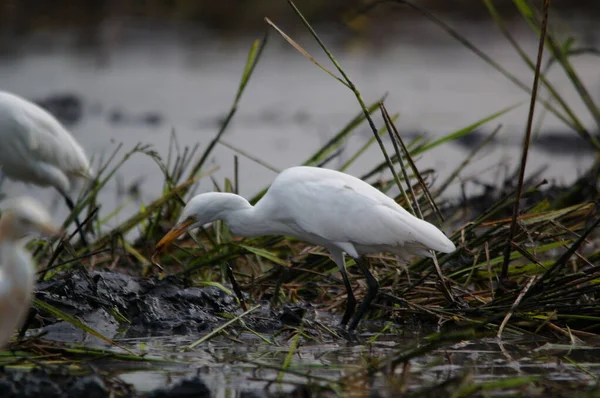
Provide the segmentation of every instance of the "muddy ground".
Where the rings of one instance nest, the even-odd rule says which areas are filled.
[[[190,286],[187,280],[174,276],[145,278],[114,271],[88,271],[77,269],[58,273],[48,280],[38,283],[36,297],[69,315],[78,318],[107,338],[127,339],[160,336],[201,336],[220,327],[233,316],[240,315],[243,311],[236,299],[219,288]],[[115,393],[119,396],[144,397],[209,397],[212,393],[199,375],[188,377],[148,393],[137,393],[132,386],[122,381],[110,363],[73,372],[65,365],[52,365],[27,359],[35,365],[33,370],[24,371],[0,367],[0,397],[108,397]],[[15,347],[32,348],[39,342],[52,342],[60,346],[64,343],[95,347],[110,347],[109,343],[84,332],[70,323],[59,319],[48,313],[32,310],[24,345]],[[262,301],[259,308],[244,317],[245,324],[257,332],[270,336],[301,323],[301,318],[312,319],[315,312],[310,304],[304,303],[285,305],[272,309],[267,301]],[[598,197],[597,183],[600,169],[594,168],[569,188],[547,187],[543,191],[523,198],[523,207],[531,206],[544,198],[562,198],[565,206]],[[465,211],[474,218],[502,196],[510,193],[514,187],[507,183],[500,189],[491,187],[480,196],[459,201],[450,207],[446,207],[445,212]],[[243,390],[239,396],[248,397],[277,396],[262,390]],[[293,396],[311,396],[310,390],[298,387]],[[328,319],[329,327],[335,328],[339,313]],[[319,333],[308,326],[304,333]],[[235,323],[229,328],[242,328]],[[509,213],[498,215],[504,218]],[[20,356],[16,353],[16,362]]]
[[[181,336],[198,335],[216,329],[224,323],[224,318],[218,314],[230,314],[237,315],[243,312],[235,298],[215,287],[188,287],[183,279],[172,276],[163,279],[132,276],[120,272],[75,270],[58,273],[55,277],[38,285],[36,297],[67,313],[80,319],[107,338],[129,338],[159,336]],[[109,397],[112,391],[122,396],[141,397],[211,397],[210,391],[198,376],[185,379],[166,388],[157,389],[151,393],[140,394],[118,379],[100,372],[90,375],[76,376],[63,367],[38,364],[42,367],[29,372],[0,368],[0,397],[78,397],[83,396],[96,398]],[[70,323],[42,311],[32,310],[29,327],[35,334],[27,333],[33,344],[40,339],[66,343],[110,347],[108,343],[84,332]],[[301,305],[283,306],[281,310],[272,311],[266,301],[260,308],[244,317],[244,322],[255,331],[272,335],[289,324],[296,325],[305,312]],[[254,397],[267,396],[260,391],[246,391],[241,396]],[[126,318],[128,322],[118,322],[121,316]]]
[[[97,375],[76,376],[68,374],[60,369],[51,370],[41,369],[35,369],[30,372],[23,372],[0,369],[0,396],[4,398],[63,398],[68,397],[107,398],[115,395],[110,395],[116,393],[121,396],[132,397],[155,398],[206,398],[211,397],[211,393],[200,377],[196,376],[182,381],[166,388],[158,389],[150,393],[142,394],[137,393],[128,385],[113,379],[107,379]],[[249,398],[265,396],[259,392],[243,392],[238,396]]]

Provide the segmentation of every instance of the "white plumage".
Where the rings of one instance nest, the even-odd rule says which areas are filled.
[[[50,235],[58,234],[58,230],[46,210],[34,199],[27,197],[12,199],[1,204],[3,211],[0,221],[0,349],[4,346],[14,333],[16,328],[21,326],[30,307],[35,281],[36,268],[29,253],[25,250],[22,238],[28,234],[38,232]]]
[[[348,296],[348,304],[341,324],[346,325],[354,311],[356,302],[345,270],[344,253],[354,258],[367,279],[370,290],[349,327],[353,330],[377,293],[379,286],[360,257],[363,253],[392,252],[404,257],[415,255],[431,256],[430,249],[449,254],[456,249],[455,245],[435,226],[410,214],[392,199],[362,180],[341,172],[321,168],[300,166],[287,169],[279,174],[263,198],[254,206],[238,195],[227,193],[208,193],[197,195],[185,206],[178,223],[156,246],[159,252],[169,243],[187,230],[198,227],[216,220],[224,220],[233,234],[245,237],[276,234],[289,236],[327,248],[342,273]]]
[[[5,92],[0,92],[0,166],[4,174],[9,178],[42,186],[52,185],[63,194],[67,194],[70,189],[70,182],[72,177],[91,177],[91,172],[88,160],[83,149],[60,123],[49,113],[35,104],[15,95]]]
[[[40,107],[33,103],[13,94],[0,91],[0,171],[10,179],[16,180],[41,186],[54,186],[66,200],[67,204],[72,210],[74,206],[72,200],[68,196],[73,178],[78,177],[90,177],[92,173],[86,154],[82,148],[56,118]],[[86,242],[82,232],[82,241]]]

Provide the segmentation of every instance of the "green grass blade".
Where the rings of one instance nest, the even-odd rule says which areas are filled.
[[[200,339],[192,343],[186,347],[189,350],[193,349],[204,342],[207,341],[224,330],[226,328],[236,322],[240,320],[247,315],[261,307],[257,305],[249,309],[243,313],[233,318],[222,325],[216,329],[204,336]]]
[[[445,143],[459,138],[464,136],[468,134],[477,128],[483,125],[488,122],[493,120],[507,113],[521,105],[521,103],[505,108],[491,115],[479,120],[474,123],[456,131],[449,134],[439,139],[421,146],[410,152],[412,156],[418,155]]]
[[[111,340],[87,325],[83,322],[73,316],[70,315],[47,303],[36,298],[34,298],[33,305],[37,308],[49,313],[57,318],[67,322],[87,333],[96,337],[114,346],[122,349],[126,351],[132,355],[136,355],[135,353]]]
[[[286,41],[306,58],[339,82],[348,87],[349,87],[347,83],[333,73],[322,65],[296,42],[290,37],[286,34],[275,24],[268,18],[265,18],[265,22],[278,32]]]
[[[200,170],[203,166],[206,160],[219,140],[226,130],[237,111],[239,102],[244,92],[248,82],[260,59],[267,41],[267,33],[265,33],[263,39],[254,41],[249,51],[246,64],[242,76],[235,98],[229,112],[216,135],[207,147],[188,175],[188,179],[193,178]]]
[[[277,264],[284,266],[289,266],[288,262],[281,259],[266,250],[257,248],[250,246],[242,244],[238,244],[238,246],[250,252],[268,260]]]
[[[576,128],[576,131],[585,139],[591,142],[591,137],[583,124],[568,104],[549,81],[545,77],[544,73],[540,73],[540,81],[548,91],[552,97],[562,108],[573,123]],[[488,11],[501,31],[522,59],[533,72],[535,69],[535,64],[514,38],[505,24],[491,0],[484,0],[484,3],[488,9]],[[527,14],[531,13],[531,9],[528,9]]]

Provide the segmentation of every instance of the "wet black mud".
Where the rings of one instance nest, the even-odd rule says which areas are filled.
[[[73,270],[59,273],[49,280],[38,284],[36,297],[66,313],[79,319],[106,337],[112,339],[126,339],[157,336],[192,336],[216,329],[243,311],[235,298],[217,287],[205,287],[187,286],[182,279],[172,276],[162,279],[154,277],[148,278],[133,276],[118,272]],[[163,386],[142,394],[110,373],[101,370],[107,367],[100,364],[91,365],[78,375],[64,365],[51,366],[33,362],[33,370],[25,371],[0,367],[0,397],[87,397],[100,398],[114,396],[153,398],[190,397],[211,397],[211,391],[198,376],[184,378],[167,386]],[[33,310],[28,336],[32,335],[45,341],[65,342],[92,346],[109,346],[106,342],[88,334],[71,324],[41,310]],[[273,334],[289,325],[298,324],[307,312],[303,305],[284,306],[275,312],[266,301],[253,312],[244,316],[244,323],[257,332]],[[254,397],[266,396],[259,391],[243,391],[241,396]]]
[[[103,379],[96,375],[82,376],[78,377],[59,371],[50,371],[43,369],[35,369],[30,372],[25,372],[2,369],[0,369],[0,396],[4,398],[37,398],[41,397],[50,398],[77,397],[102,398],[109,396],[109,389]]]
[[[63,368],[40,368],[27,372],[11,370],[0,368],[0,398],[76,398],[80,397],[91,398],[107,398],[117,396],[135,398],[209,398],[215,396],[200,376],[192,376],[153,391],[144,393],[137,392],[129,385],[116,378],[102,374],[96,374],[81,376],[73,375]],[[274,398],[294,396],[311,396],[309,391],[304,391],[304,387],[298,387],[294,392],[283,394],[274,393],[268,394],[259,390],[242,390],[238,393],[238,397],[249,398],[258,398],[269,397]]]
[[[75,376],[70,374],[64,369],[59,368],[47,369],[41,368],[27,372],[8,370],[0,368],[0,396],[4,398],[74,398],[78,397],[95,398],[105,398],[117,396],[122,396],[134,398],[209,398],[213,396],[210,390],[199,376],[195,376],[184,379],[167,387],[160,388],[148,393],[140,393],[118,379],[98,374],[82,376]],[[240,397],[255,398],[266,396],[259,391],[246,391],[240,393]]]
[[[174,335],[191,335],[213,330],[229,319],[222,316],[224,314],[238,315],[243,312],[235,297],[216,287],[187,287],[182,279],[171,276],[162,279],[137,277],[118,272],[98,271],[89,272],[79,271],[67,271],[39,284],[37,291],[37,297],[70,315],[78,317],[91,327],[110,338],[118,334],[123,338]],[[35,318],[35,323],[30,326],[43,333],[45,339],[61,341],[83,341],[86,337],[84,333],[69,323],[57,319],[46,313],[39,313]],[[256,311],[244,318],[248,325],[260,332],[273,332],[284,326],[284,322],[288,322],[288,309],[283,309],[281,313],[271,312],[267,302]]]

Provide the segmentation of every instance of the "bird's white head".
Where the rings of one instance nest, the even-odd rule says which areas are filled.
[[[156,246],[156,251],[161,252],[174,240],[187,231],[199,227],[217,220],[227,220],[229,215],[238,210],[248,209],[252,207],[245,199],[240,196],[229,193],[212,192],[197,195],[190,200],[184,208],[176,225],[160,240]]]
[[[0,208],[2,211],[2,215],[0,219],[0,234],[4,238],[10,240],[18,240],[29,234],[38,233],[51,236],[60,234],[60,230],[55,224],[48,212],[38,201],[30,197],[22,197],[18,198],[11,198],[0,203]]]

